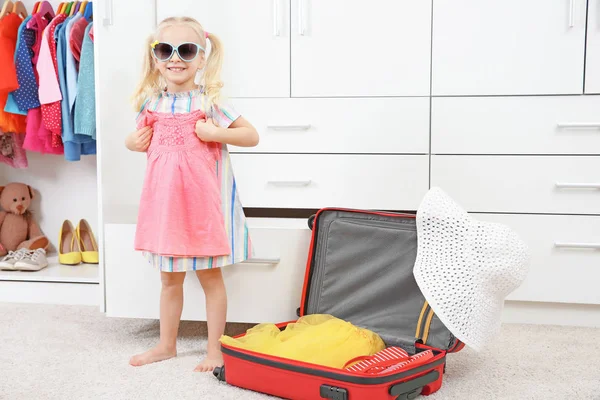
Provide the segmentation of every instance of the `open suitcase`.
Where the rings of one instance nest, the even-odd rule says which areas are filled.
[[[421,395],[430,395],[441,388],[447,353],[460,351],[465,345],[450,333],[428,305],[417,285],[413,275],[413,268],[417,252],[417,235],[415,215],[332,208],[325,208],[309,219],[312,234],[301,304],[297,314],[301,316],[311,314],[329,314],[379,334],[387,346],[399,346],[411,355],[432,349],[434,357],[419,365],[381,374],[367,375],[263,354],[223,345],[224,366],[213,371],[216,378],[235,386],[292,400],[332,399],[339,400],[370,400],[413,399]],[[277,324],[281,330],[290,322]]]

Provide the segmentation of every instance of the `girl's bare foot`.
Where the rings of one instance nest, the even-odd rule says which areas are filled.
[[[211,353],[193,370],[196,372],[213,372],[214,368],[223,366],[224,362],[221,354],[213,357]]]
[[[157,362],[163,361],[171,358],[176,357],[177,353],[175,348],[165,348],[160,345],[143,353],[133,356],[130,360],[130,365],[135,366],[141,366],[152,363]]]

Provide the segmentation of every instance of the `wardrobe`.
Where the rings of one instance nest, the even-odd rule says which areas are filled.
[[[372,0],[367,4],[357,0],[229,0],[129,1],[101,0],[97,4],[96,51],[99,224],[102,252],[99,284],[102,310],[110,317],[158,318],[159,276],[132,247],[145,165],[145,155],[129,153],[123,145],[124,137],[135,128],[135,113],[128,101],[140,75],[144,40],[162,18],[175,15],[190,15],[223,39],[225,51],[224,89],[234,106],[258,128],[262,140],[256,148],[230,148],[242,202],[247,207],[257,258],[225,270],[231,322],[256,322],[294,319],[299,305],[310,235],[305,219],[319,207],[343,207],[414,212],[430,186],[440,186],[477,219],[507,223],[529,244],[533,260],[527,281],[507,299],[505,321],[600,326],[600,293],[594,286],[600,275],[600,3],[583,0],[481,2],[474,0]],[[203,295],[196,279],[186,279],[184,319],[203,320],[205,315]]]
[[[26,168],[15,168],[0,162],[0,186],[12,182],[20,182],[30,185],[34,194],[34,199],[31,207],[34,217],[51,243],[48,256],[48,267],[34,273],[19,271],[0,271],[0,301],[16,302],[55,303],[98,305],[104,301],[99,280],[102,266],[90,264],[80,264],[76,266],[66,266],[59,263],[56,251],[61,227],[66,218],[77,224],[82,217],[89,222],[93,231],[97,236],[100,225],[98,217],[98,160],[96,155],[82,155],[79,161],[66,161],[64,155],[43,154],[28,150],[27,155],[28,164]],[[23,5],[28,15],[32,15],[38,2],[33,0],[22,0]],[[54,13],[58,14],[61,1],[53,0],[48,2]],[[95,24],[99,25],[98,18],[104,14],[95,12],[88,18],[96,20]],[[99,3],[94,0],[88,10],[98,9]]]

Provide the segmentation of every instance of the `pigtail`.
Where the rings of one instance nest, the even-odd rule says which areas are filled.
[[[215,34],[206,32],[206,36],[210,42],[211,46],[211,50],[207,59],[202,81],[203,88],[210,104],[214,104],[218,102],[223,84],[221,80],[221,71],[223,60],[223,46],[221,41]]]
[[[137,87],[132,97],[132,101],[135,111],[140,111],[147,100],[148,99],[161,90],[160,85],[160,72],[155,68],[151,45],[154,40],[154,36],[149,36],[146,41],[145,46],[142,74],[142,78]]]

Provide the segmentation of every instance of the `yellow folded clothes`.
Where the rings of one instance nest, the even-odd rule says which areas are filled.
[[[335,368],[343,368],[347,361],[356,357],[372,355],[384,349],[385,345],[380,336],[369,330],[357,327],[350,323],[327,314],[315,314],[301,317],[297,322],[289,324],[282,332],[273,324],[260,324],[248,330],[245,336],[235,339],[225,335],[220,338],[221,343],[229,346],[261,353]]]

